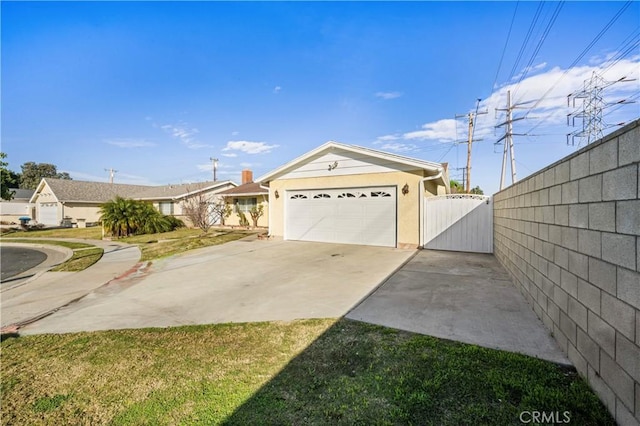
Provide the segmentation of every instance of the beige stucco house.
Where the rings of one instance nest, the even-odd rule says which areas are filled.
[[[424,198],[449,193],[447,165],[425,161],[362,147],[333,142],[328,142],[256,180],[269,188],[269,232],[271,236],[284,239],[400,247],[417,247],[422,245],[422,221]]]
[[[99,210],[101,205],[117,196],[147,201],[151,203],[163,213],[185,219],[182,208],[184,201],[192,197],[202,195],[208,200],[214,200],[217,193],[236,186],[232,181],[202,182],[187,184],[156,186],[130,185],[124,184],[43,178],[29,201],[35,205],[35,222],[48,226],[73,225],[82,226],[100,221],[100,214]]]
[[[269,221],[269,189],[257,182],[253,182],[253,173],[249,170],[242,170],[242,184],[238,186],[219,193],[231,208],[231,215],[225,221],[225,225],[236,226],[240,226],[240,213],[244,214],[252,227],[253,223],[250,213],[251,209],[262,205],[263,214],[258,220],[257,227],[268,227]]]

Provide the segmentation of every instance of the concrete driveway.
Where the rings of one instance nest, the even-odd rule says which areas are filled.
[[[51,315],[21,329],[20,334],[57,333],[111,329],[174,326],[192,324],[281,320],[305,318],[340,317],[349,311],[416,252],[407,250],[376,247],[288,241],[242,240],[202,249],[153,263],[142,275],[115,280]]]
[[[493,255],[485,254],[422,250],[393,275],[369,297],[347,314],[347,318],[491,348],[516,352],[563,364],[571,364],[519,291],[512,283],[509,276]]]

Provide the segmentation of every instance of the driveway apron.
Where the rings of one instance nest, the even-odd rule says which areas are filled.
[[[516,352],[563,364],[570,364],[551,335],[493,255],[485,254],[422,250],[393,275],[369,297],[347,314],[347,318],[491,348]]]
[[[217,246],[209,247],[155,262],[148,268],[146,276],[128,277],[114,281],[92,292],[82,299],[61,309],[52,315],[21,329],[22,334],[50,333],[218,323],[287,320],[302,318],[329,318],[343,316],[403,264],[416,251],[380,247],[288,241],[260,240],[241,240]]]

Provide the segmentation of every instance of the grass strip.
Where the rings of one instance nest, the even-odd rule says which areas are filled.
[[[73,250],[83,248],[87,248],[94,247],[93,245],[84,243],[74,242],[55,240],[39,239],[21,238],[2,238],[0,241],[3,242],[26,243],[29,244],[44,244],[60,246],[68,248]]]
[[[73,256],[65,262],[51,269],[54,272],[79,272],[91,266],[102,258],[104,251],[102,248],[95,247],[97,248],[85,248],[74,251]]]
[[[592,425],[615,425],[606,409],[575,370],[526,356],[448,341],[343,319],[337,321],[324,319],[284,322],[232,324],[32,336],[6,339],[0,346],[3,360],[0,366],[3,407],[2,424],[147,424],[162,425],[185,424],[345,424],[412,424],[431,425],[490,424],[520,424],[519,416],[522,411],[569,412],[571,424]]]

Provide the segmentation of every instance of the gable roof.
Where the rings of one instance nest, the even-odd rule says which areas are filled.
[[[31,189],[11,188],[10,187],[9,191],[12,191],[14,194],[12,199],[7,201],[29,201],[35,191]]]
[[[267,183],[285,174],[294,169],[300,164],[318,155],[332,151],[341,150],[357,154],[387,161],[387,162],[410,166],[415,168],[429,171],[435,174],[444,170],[443,164],[439,163],[431,162],[403,156],[368,148],[352,145],[345,144],[333,141],[329,141],[315,149],[256,179],[258,182]]]
[[[207,181],[205,182],[200,182],[184,184],[173,184],[162,186],[149,187],[137,193],[133,194],[132,198],[144,200],[173,199],[177,199],[184,198],[195,193],[212,190],[229,185],[233,186],[237,186],[233,181]]]
[[[204,182],[189,184],[158,186],[135,185],[84,181],[47,178],[43,178],[29,201],[34,202],[46,182],[58,201],[63,202],[96,203],[103,203],[112,199],[116,196],[144,200],[170,199],[181,198],[202,191],[231,184],[235,186],[236,184],[230,181],[212,182]]]
[[[234,195],[239,196],[262,195],[268,195],[269,191],[266,187],[262,186],[259,182],[253,182],[245,184],[220,192],[219,195],[226,196],[230,196]]]

